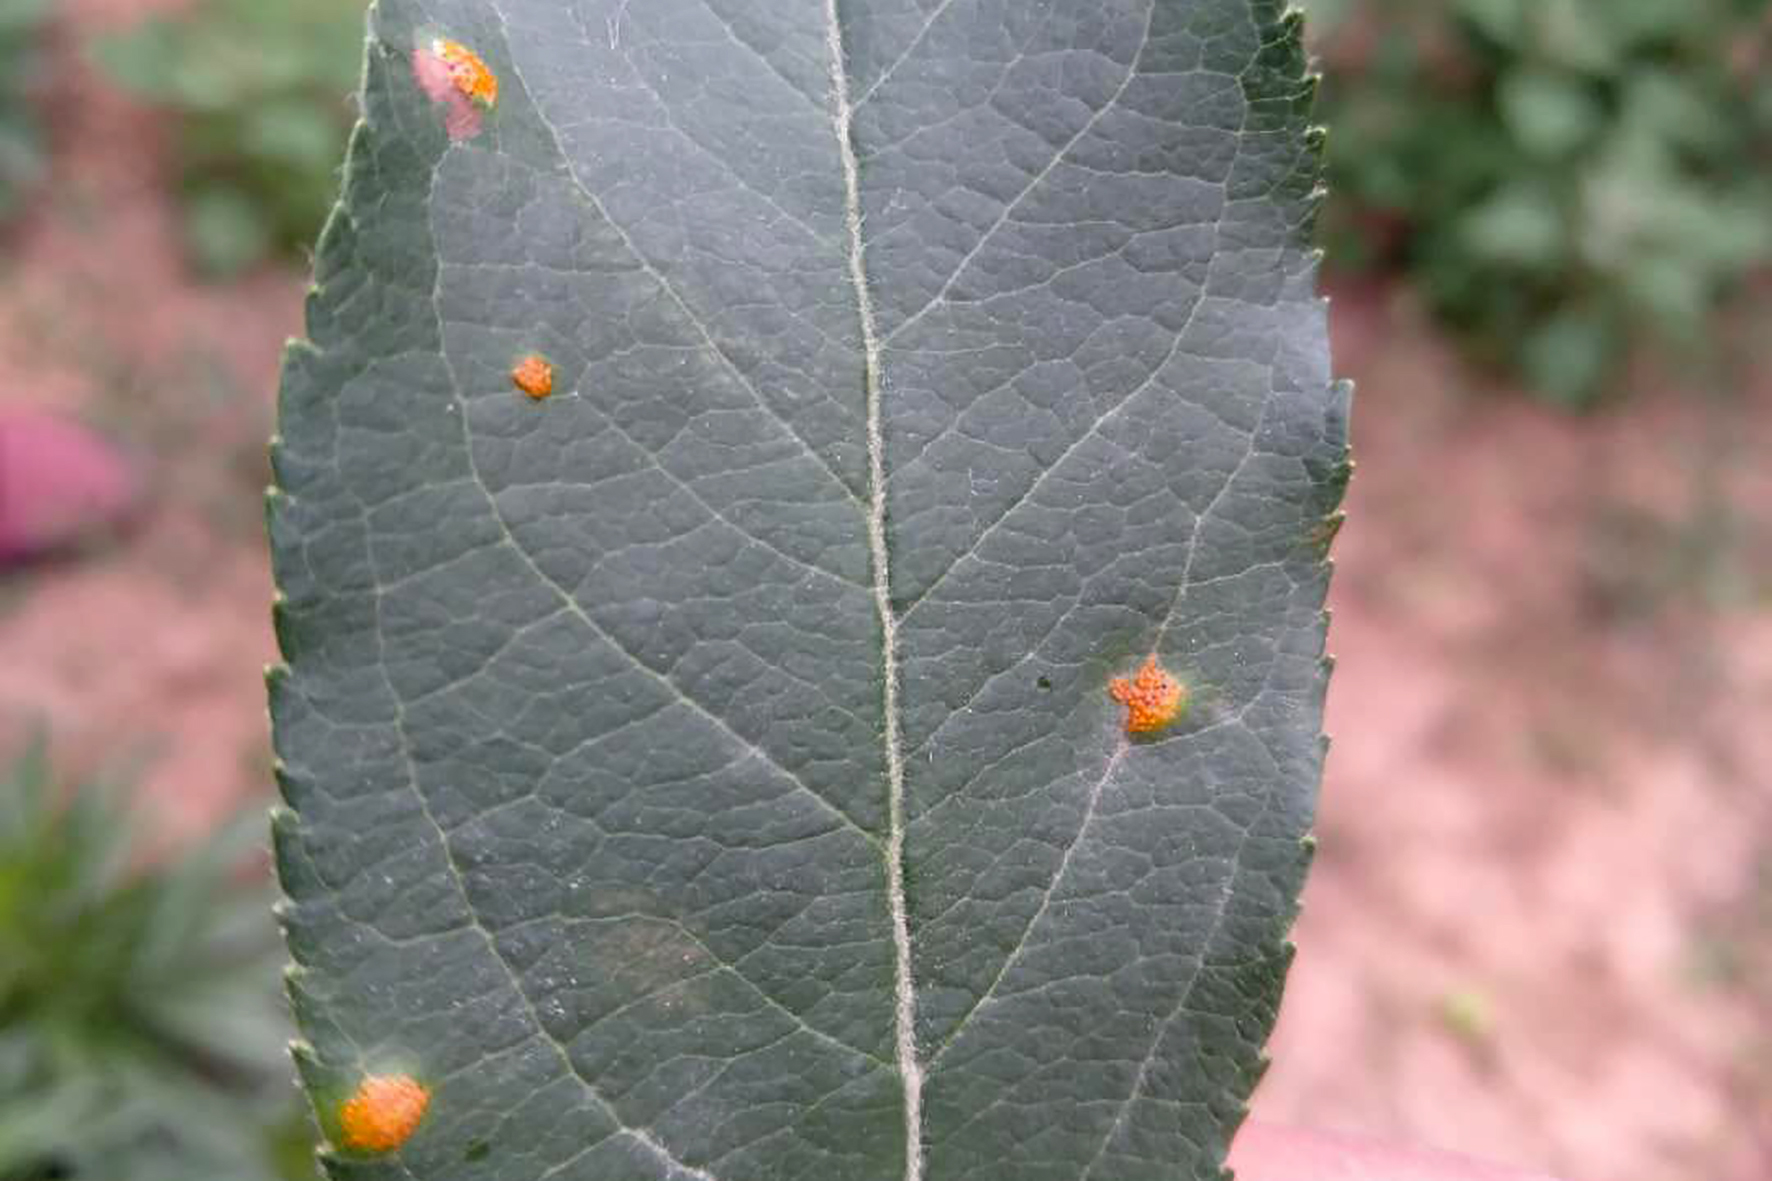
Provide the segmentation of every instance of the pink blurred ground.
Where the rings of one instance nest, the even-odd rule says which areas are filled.
[[[1327,724],[1335,739],[1321,813],[1320,850],[1297,935],[1299,956],[1257,1113],[1269,1119],[1406,1138],[1590,1181],[1747,1180],[1772,1176],[1772,710],[1772,384],[1719,409],[1688,390],[1649,394],[1622,413],[1586,421],[1468,391],[1443,350],[1373,293],[1351,293],[1334,304],[1339,367],[1362,381],[1354,425],[1359,465],[1338,550],[1331,651],[1339,656]]]
[[[1395,293],[1354,291],[1336,300],[1338,367],[1361,382],[1355,425],[1360,465],[1337,558],[1330,729],[1336,736],[1296,965],[1258,1117],[1425,1143],[1586,1181],[1756,1181],[1772,1174],[1772,533],[1772,380],[1722,406],[1670,385],[1607,417],[1579,421],[1477,390]],[[147,9],[140,0],[65,3],[67,52],[52,101],[58,150],[52,196],[12,235],[0,305],[0,400],[79,413],[124,441],[147,470],[150,512],[124,543],[0,584],[0,744],[40,718],[69,766],[146,761],[145,796],[170,837],[206,824],[238,802],[270,799],[261,669],[273,656],[259,508],[271,395],[282,338],[298,328],[302,279],[274,272],[226,289],[194,285],[183,272],[165,191],[160,130],[79,66],[75,36]]]

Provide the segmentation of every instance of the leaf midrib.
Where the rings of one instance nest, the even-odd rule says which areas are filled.
[[[921,1096],[924,1076],[916,1044],[916,1001],[905,882],[905,778],[898,705],[897,620],[891,596],[890,552],[887,540],[885,443],[882,419],[882,371],[881,348],[866,271],[859,166],[852,136],[853,112],[837,0],[824,0],[832,77],[835,131],[843,170],[849,275],[854,288],[863,351],[866,406],[866,436],[869,467],[867,526],[872,592],[880,630],[884,754],[888,781],[888,836],[885,856],[889,906],[895,954],[894,993],[895,1045],[903,1091],[905,1134],[904,1181],[921,1181],[923,1170]]]

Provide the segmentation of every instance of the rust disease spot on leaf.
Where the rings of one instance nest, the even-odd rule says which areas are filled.
[[[469,138],[482,130],[484,112],[496,106],[499,94],[499,79],[479,55],[459,42],[438,36],[419,46],[413,58],[414,77],[418,85],[432,100],[445,108],[445,126],[453,140]]]
[[[496,105],[499,92],[499,80],[480,56],[457,41],[438,38],[433,44],[433,52],[447,66],[450,83],[459,94],[488,109]]]
[[[1110,683],[1109,692],[1114,700],[1127,707],[1126,732],[1134,735],[1154,733],[1163,730],[1185,714],[1188,698],[1187,690],[1180,681],[1163,669],[1152,654],[1132,678],[1116,678]]]
[[[370,1153],[386,1153],[399,1148],[414,1134],[422,1119],[430,1101],[430,1092],[409,1075],[373,1075],[365,1077],[355,1092],[341,1107],[340,1118],[345,1146],[356,1151]]]
[[[514,385],[531,398],[538,401],[545,399],[551,395],[554,389],[554,368],[543,356],[531,354],[520,359],[513,368],[511,376]]]

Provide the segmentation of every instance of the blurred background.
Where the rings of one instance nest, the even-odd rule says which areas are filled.
[[[1752,1181],[1772,1170],[1772,0],[1311,0],[1333,191],[1321,221],[1339,371],[1358,381],[1355,478],[1333,596],[1332,752],[1299,950],[1257,1117],[1432,1144],[1590,1181]],[[290,1075],[261,835],[272,790],[261,672],[273,655],[261,510],[278,352],[300,325],[305,256],[335,187],[361,41],[360,0],[0,0],[0,1181],[311,1177]]]

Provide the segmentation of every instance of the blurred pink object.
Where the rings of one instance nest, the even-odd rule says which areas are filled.
[[[1238,1134],[1228,1161],[1239,1181],[1553,1181],[1543,1174],[1520,1172],[1455,1156],[1400,1148],[1366,1141],[1359,1138],[1251,1123]]]
[[[100,530],[120,524],[137,501],[138,485],[128,465],[115,448],[81,425],[48,412],[26,409],[0,410],[0,568],[62,549]]]

